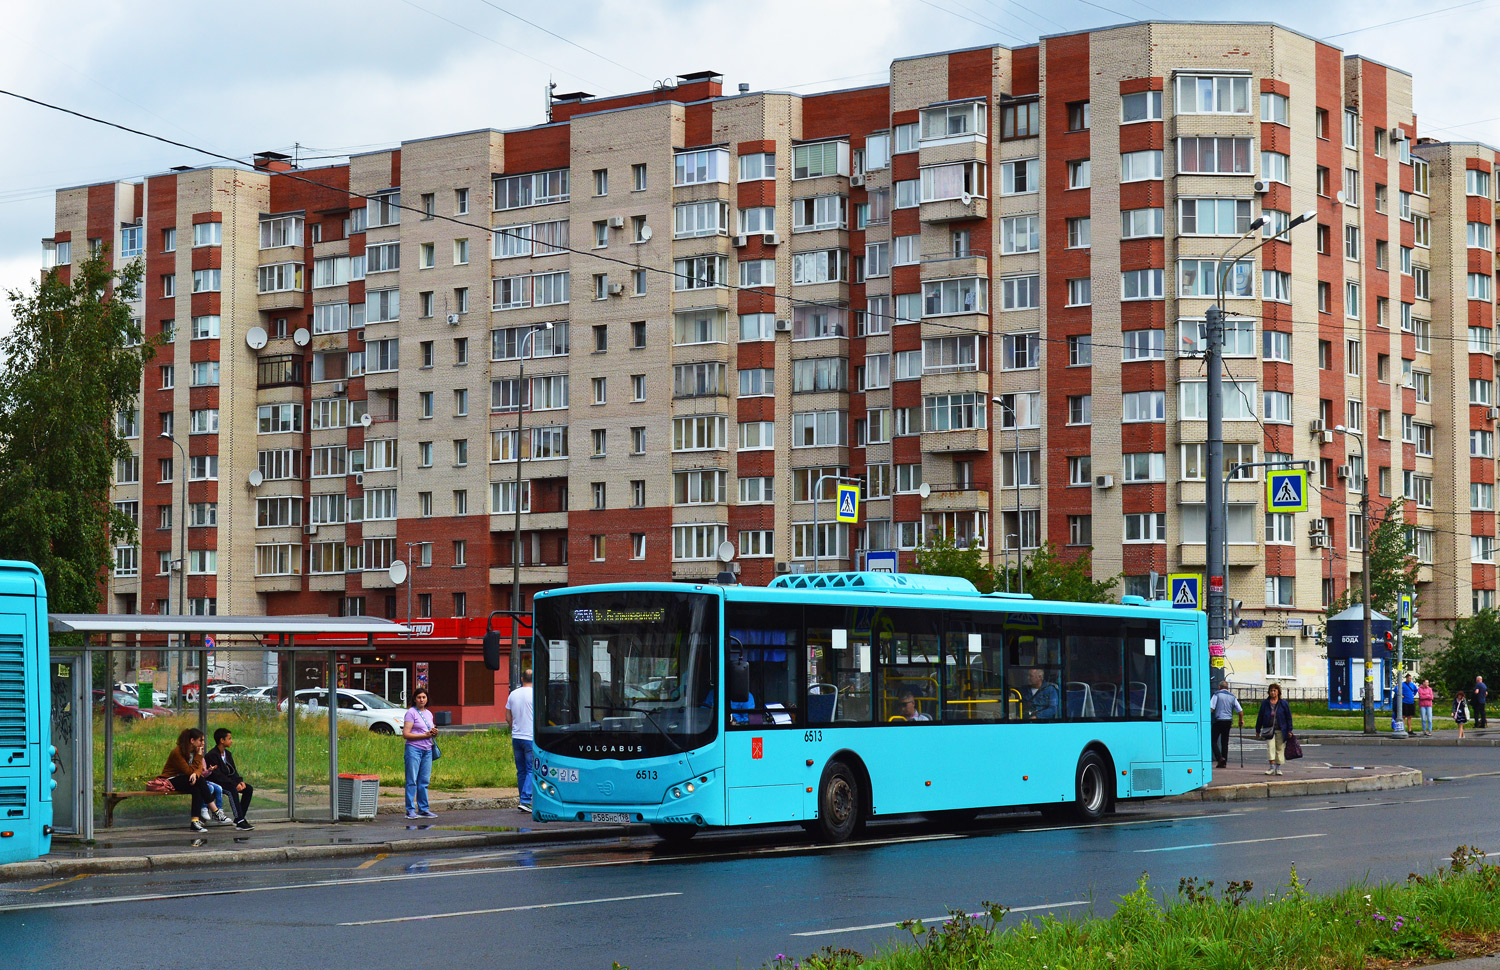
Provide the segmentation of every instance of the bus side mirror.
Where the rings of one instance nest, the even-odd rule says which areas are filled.
[[[728,661],[727,679],[726,684],[729,703],[746,703],[750,700],[749,669],[748,663],[738,656],[731,656]]]
[[[491,630],[485,633],[482,641],[483,659],[486,667],[493,672],[501,669],[500,656],[500,648],[501,636],[499,632]]]

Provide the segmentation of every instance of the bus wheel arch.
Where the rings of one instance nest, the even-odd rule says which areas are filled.
[[[870,813],[872,801],[869,774],[862,760],[851,751],[841,750],[829,758],[824,764],[816,790],[818,810],[817,817],[807,822],[807,828],[819,839],[826,842],[842,842],[852,837],[861,830]]]

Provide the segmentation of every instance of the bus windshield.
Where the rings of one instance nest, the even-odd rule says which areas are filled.
[[[683,752],[710,742],[715,735],[718,656],[719,598],[702,593],[646,590],[550,595],[535,603],[536,745],[554,754],[599,758],[640,758]]]

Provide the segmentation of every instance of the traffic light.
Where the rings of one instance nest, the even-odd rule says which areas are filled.
[[[1244,601],[1236,599],[1229,600],[1230,612],[1230,621],[1229,625],[1231,634],[1237,633],[1242,624],[1241,609]]]
[[[1392,631],[1388,630],[1384,633],[1385,640],[1385,644],[1387,651],[1394,651],[1394,635]]]

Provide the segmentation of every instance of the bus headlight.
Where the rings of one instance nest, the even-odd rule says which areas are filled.
[[[674,798],[679,798],[683,797],[683,792],[681,788],[674,787],[671,792]]]
[[[690,782],[687,782],[684,787],[687,793],[692,793],[695,789],[694,785]]]

